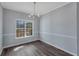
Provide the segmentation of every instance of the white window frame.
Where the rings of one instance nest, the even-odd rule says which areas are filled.
[[[23,20],[25,23],[25,36],[23,37],[17,37],[17,36],[16,34],[16,39],[27,38],[28,37],[32,37],[33,36],[33,32],[34,22],[31,20],[26,20],[22,19],[18,19],[15,21],[19,20]],[[30,22],[32,23],[32,35],[28,36],[26,34],[26,23],[27,23]],[[16,29],[18,29],[17,27],[17,22],[16,24],[15,35],[16,33]],[[24,28],[19,28],[19,29],[23,29]]]

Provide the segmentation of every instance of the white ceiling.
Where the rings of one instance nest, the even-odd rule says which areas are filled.
[[[1,3],[4,9],[5,8],[13,10],[22,12],[27,13],[33,13],[34,9],[33,11],[34,4],[33,6],[33,2],[1,2]],[[55,9],[64,5],[68,4],[70,2],[37,2],[36,5],[36,13],[41,14],[39,15],[43,15]]]

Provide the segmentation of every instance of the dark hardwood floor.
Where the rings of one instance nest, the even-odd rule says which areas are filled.
[[[72,55],[63,51],[52,46],[40,41],[34,41],[36,42],[27,43],[29,44],[24,44],[12,47],[4,49],[2,55],[3,56],[72,56]]]

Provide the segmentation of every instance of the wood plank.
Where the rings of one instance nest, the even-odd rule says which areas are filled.
[[[50,45],[38,40],[38,41],[28,43],[19,45],[17,46],[6,48],[3,50],[2,56],[72,56],[72,55],[59,49],[55,47]]]

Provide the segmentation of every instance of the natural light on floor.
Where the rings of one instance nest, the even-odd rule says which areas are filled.
[[[14,51],[18,51],[20,49],[24,47],[25,46],[18,46],[20,47],[16,47],[14,50]]]

